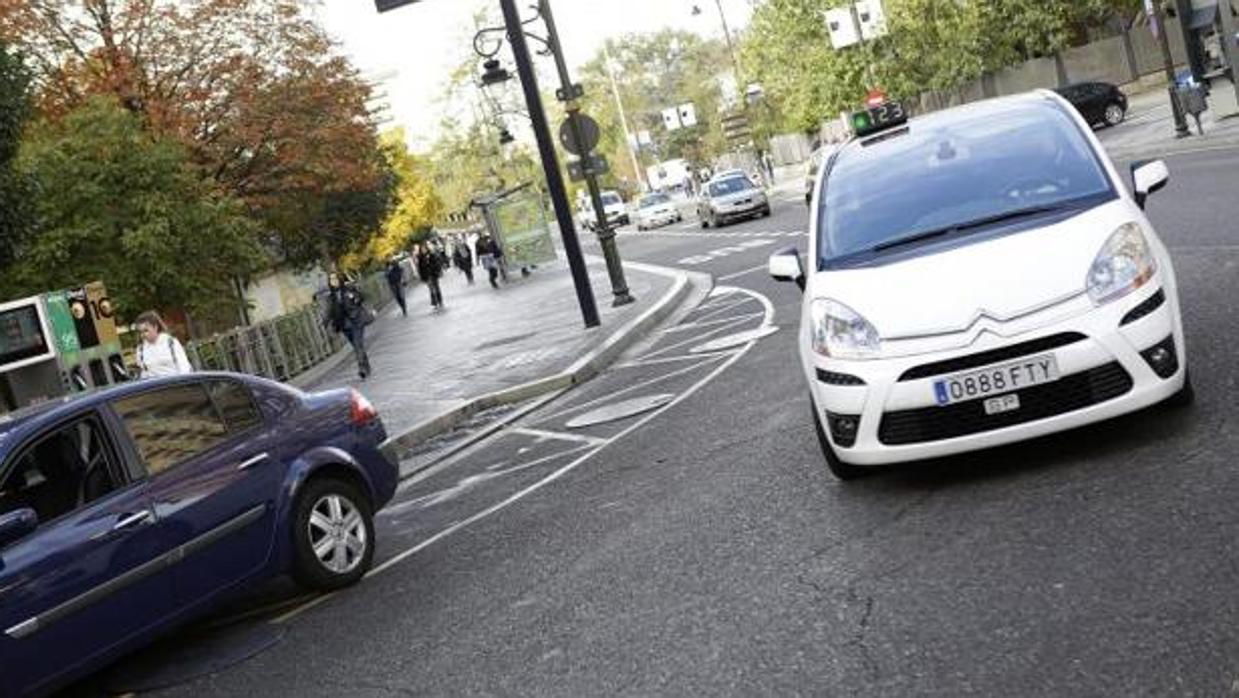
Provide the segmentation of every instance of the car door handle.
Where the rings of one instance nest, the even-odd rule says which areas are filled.
[[[248,458],[237,466],[237,470],[242,471],[246,470],[268,459],[270,454],[264,452]]]
[[[154,519],[153,513],[149,510],[145,510],[140,512],[124,515],[112,526],[112,531],[120,531],[151,523]]]

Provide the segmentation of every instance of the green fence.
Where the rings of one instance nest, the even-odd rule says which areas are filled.
[[[343,336],[323,325],[324,308],[317,302],[288,314],[250,326],[236,328],[207,339],[190,342],[186,347],[187,356],[197,370],[238,372],[261,376],[278,381],[287,381],[328,359],[347,343]],[[392,298],[382,273],[363,278],[359,285],[369,302],[380,309]]]

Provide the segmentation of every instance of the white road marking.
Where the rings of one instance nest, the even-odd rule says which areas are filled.
[[[664,335],[676,333],[726,322],[730,322],[740,318],[751,318],[761,316],[765,312],[754,312],[738,316],[719,319],[706,322],[693,322],[676,326],[663,331]],[[759,269],[765,269],[767,265],[762,265]],[[729,277],[719,277],[719,280],[723,280]]]
[[[493,505],[463,520],[456,522],[371,569],[364,578],[374,577],[390,569],[437,542],[472,524],[487,518],[551,484],[574,470],[607,447],[629,435],[690,397],[710,383],[747,354],[755,344],[755,340],[735,349],[729,358],[666,405],[646,415],[595,447],[585,447],[587,451],[572,461],[534,483]],[[282,624],[322,604],[340,592],[330,592],[309,601],[272,620],[271,624]],[[766,310],[765,324],[772,323],[774,316],[773,304],[763,295],[747,289],[739,288],[737,290],[758,300]]]
[[[586,435],[545,430],[523,427],[512,428],[510,432],[524,435],[538,437],[541,439],[562,440],[595,445],[602,443],[603,439]]]
[[[728,281],[754,272],[766,270],[768,266],[767,262],[759,265],[737,272],[717,277],[717,281]]]

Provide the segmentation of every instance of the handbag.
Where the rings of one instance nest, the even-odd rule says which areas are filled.
[[[376,321],[377,315],[376,311],[372,308],[366,305],[362,305],[360,309],[360,319],[363,325],[369,325]]]

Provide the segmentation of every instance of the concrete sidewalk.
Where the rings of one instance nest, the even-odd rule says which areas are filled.
[[[686,273],[628,264],[625,273],[636,303],[612,309],[609,279],[601,260],[590,259],[588,265],[603,325],[585,330],[569,269],[563,260],[540,267],[524,279],[518,270],[509,271],[509,282],[493,290],[479,267],[472,286],[454,269],[442,281],[445,309],[431,310],[427,289],[419,286],[408,299],[409,317],[402,317],[395,302],[388,305],[368,330],[367,343],[374,374],[366,381],[359,380],[351,351],[338,357],[330,368],[297,382],[308,391],[356,386],[377,406],[391,436],[404,436],[403,447],[447,430],[479,410],[564,388],[589,375],[564,376],[570,370],[578,374],[596,367],[587,366],[591,359],[606,361],[643,335],[687,297],[691,286]],[[498,394],[500,398],[478,403],[478,397]]]
[[[1194,119],[1188,118],[1191,137],[1176,138],[1169,94],[1164,86],[1144,92],[1130,95],[1127,119],[1119,126],[1097,130],[1097,135],[1113,158],[1122,160],[1157,156],[1190,150],[1239,144],[1239,116],[1219,120],[1214,120],[1212,112],[1206,110],[1201,119],[1204,135],[1199,135]]]

